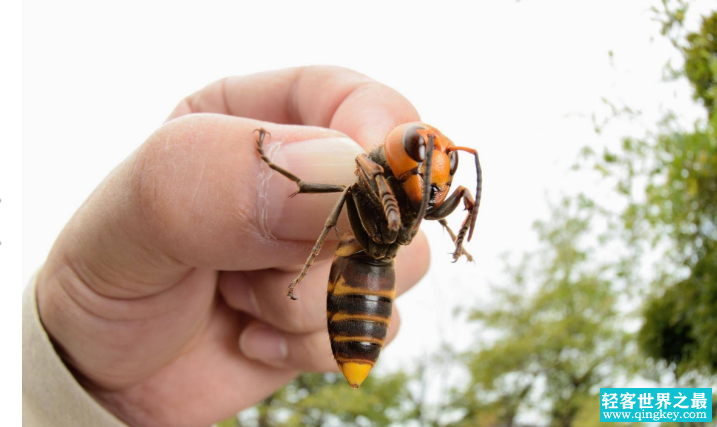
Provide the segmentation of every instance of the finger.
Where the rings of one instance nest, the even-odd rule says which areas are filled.
[[[93,395],[107,407],[120,414],[122,419],[127,425],[180,426],[207,426],[219,420],[229,418],[241,410],[257,404],[294,378],[300,372],[289,369],[278,369],[243,356],[237,344],[240,333],[250,320],[225,306],[220,306],[207,321],[200,335],[179,355],[149,377],[134,385],[102,389],[89,385]],[[153,353],[144,345],[142,349],[145,357]],[[164,321],[166,333],[172,332],[166,325],[173,323]],[[192,408],[192,410],[177,410],[177,408]],[[135,373],[130,371],[126,376],[131,376]]]
[[[256,321],[244,328],[239,340],[239,348],[246,357],[277,368],[298,370],[312,372],[334,372],[339,370],[333,357],[328,334],[326,330],[302,334],[295,334],[283,332],[263,323]],[[396,336],[400,327],[400,317],[394,306],[384,346],[389,344]]]
[[[303,333],[326,330],[326,292],[331,262],[324,262],[314,266],[296,290],[297,302],[285,297],[286,286],[296,277],[297,271],[272,270],[261,272],[223,272],[219,280],[219,289],[224,299],[230,307],[250,314],[254,317],[282,331],[294,333]],[[412,244],[399,250],[395,263],[397,295],[401,295],[413,286],[424,276],[428,269],[430,257],[426,236],[422,232],[417,235]]]
[[[164,125],[136,152],[111,173],[76,214],[60,236],[42,274],[51,278],[69,262],[102,295],[116,297],[139,297],[158,293],[177,282],[193,268],[216,270],[248,270],[303,264],[337,198],[337,194],[303,194],[291,199],[286,196],[296,191],[296,184],[270,170],[257,154],[255,129],[264,126],[272,133],[266,148],[276,160],[291,166],[307,179],[326,183],[351,184],[355,179],[355,156],[363,150],[336,131],[313,127],[277,125],[246,119],[220,115],[196,114],[175,120]]]
[[[389,131],[399,124],[420,120],[417,111],[407,99],[393,89],[357,72],[343,68],[327,66],[310,66],[272,71],[244,76],[229,77],[213,83],[182,100],[169,117],[170,120],[187,114],[204,112],[219,113],[285,124],[299,124],[334,128],[346,134],[366,148],[380,144]]]

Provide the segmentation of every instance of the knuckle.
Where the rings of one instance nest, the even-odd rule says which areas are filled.
[[[202,123],[202,118],[195,115],[187,115],[167,122],[157,130],[144,142],[135,155],[129,179],[133,204],[138,210],[139,216],[145,221],[155,226],[172,228],[181,222],[182,209],[177,209],[176,205],[182,191],[182,186],[177,185],[179,179],[190,167],[191,157],[186,155],[186,148],[202,142],[197,136],[196,128]]]
[[[304,333],[317,330],[325,321],[325,309],[321,308],[316,299],[306,295],[294,301],[286,299],[284,303],[286,308],[278,313],[280,317],[279,322],[288,332],[297,333]]]
[[[313,71],[321,73],[334,74],[344,74],[362,78],[369,79],[368,77],[352,69],[345,67],[333,65],[314,65],[301,68],[300,71]]]

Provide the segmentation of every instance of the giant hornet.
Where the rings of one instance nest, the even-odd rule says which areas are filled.
[[[342,193],[325,223],[324,228],[298,277],[289,285],[287,296],[295,301],[294,288],[304,277],[319,253],[330,230],[335,227],[342,208],[346,207],[352,232],[341,237],[330,271],[327,300],[327,322],[333,355],[340,369],[353,389],[360,386],[377,360],[385,339],[395,296],[394,259],[400,246],[409,244],[417,233],[422,220],[438,220],[455,242],[454,263],[463,255],[472,259],[462,246],[465,236],[470,241],[475,225],[482,191],[482,172],[476,150],[458,146],[432,126],[422,123],[407,123],[390,130],[383,144],[369,153],[356,156],[358,182],[348,186],[306,182],[271,161],[264,153],[263,144],[268,132],[257,128],[257,149],[262,159],[270,168],[298,184],[297,193]],[[448,192],[458,165],[458,150],[474,154],[477,177],[476,200],[465,187],[460,186],[448,197]],[[468,213],[457,235],[448,227],[445,218],[457,208],[462,200]]]

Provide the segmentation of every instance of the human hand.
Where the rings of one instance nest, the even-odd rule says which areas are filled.
[[[64,228],[37,279],[37,299],[42,322],[76,377],[102,404],[132,426],[203,426],[222,420],[260,401],[303,371],[336,371],[326,330],[325,297],[329,265],[337,241],[327,241],[319,259],[297,290],[298,302],[286,299],[285,289],[303,265],[336,198],[336,194],[286,196],[297,190],[294,183],[268,170],[256,154],[254,128],[265,127],[272,135],[267,147],[275,161],[308,181],[350,184],[354,178],[354,158],[363,149],[381,143],[387,132],[399,123],[420,120],[416,111],[406,99],[391,89],[353,71],[329,67],[308,67],[223,79],[186,98],[158,130],[102,182]],[[403,293],[425,274],[429,260],[426,238],[420,233],[412,245],[400,250],[396,261],[397,293]],[[388,340],[395,336],[400,321],[394,309]]]

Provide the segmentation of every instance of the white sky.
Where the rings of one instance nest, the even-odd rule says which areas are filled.
[[[445,4],[410,2],[364,2],[351,6],[343,2],[133,2],[28,1],[24,2],[23,53],[23,286],[42,263],[61,228],[104,176],[159,126],[182,97],[223,76],[308,64],[332,64],[353,68],[395,88],[415,104],[423,118],[459,144],[479,149],[484,173],[484,194],[474,240],[467,246],[478,262],[450,264],[451,244],[434,223],[425,224],[433,251],[433,263],[428,277],[398,302],[404,324],[397,340],[382,356],[383,367],[399,367],[435,348],[444,340],[465,343],[466,330],[450,318],[456,305],[470,306],[490,298],[486,284],[499,280],[502,266],[498,256],[506,251],[516,255],[535,246],[531,223],[546,214],[546,196],[594,184],[567,173],[581,146],[609,142],[594,136],[588,115],[603,110],[601,97],[620,100],[646,113],[646,123],[654,122],[660,105],[670,103],[687,109],[690,92],[685,84],[661,84],[662,65],[675,52],[661,38],[648,10],[657,1],[494,0]],[[464,160],[456,182],[474,189],[474,174],[469,162]],[[463,218],[458,213],[450,222],[457,226]],[[614,51],[613,67],[607,55]]]

